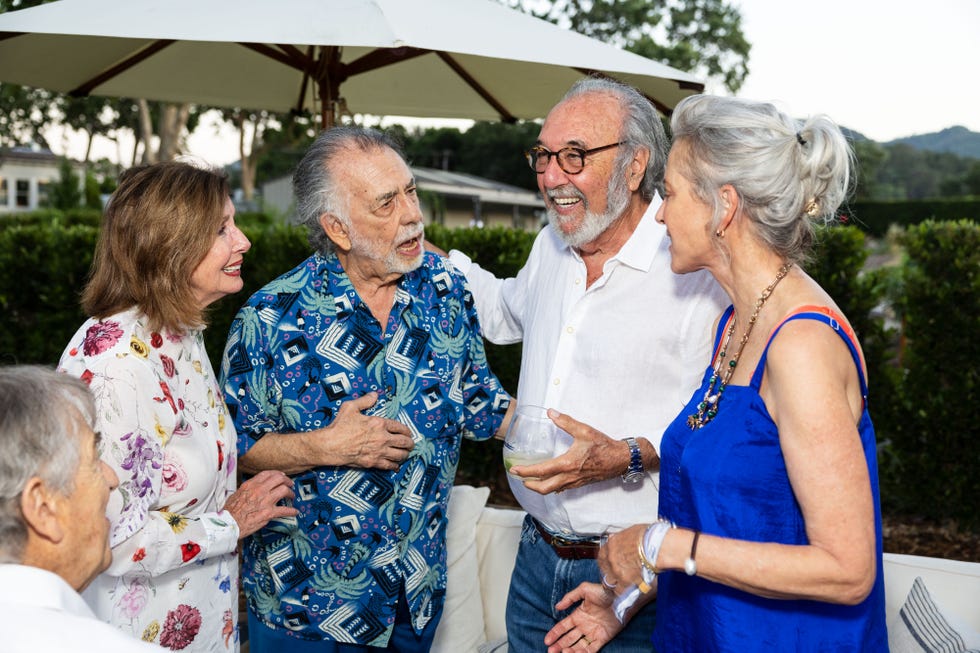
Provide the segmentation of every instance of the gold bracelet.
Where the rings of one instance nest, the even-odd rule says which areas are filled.
[[[654,574],[658,574],[660,572],[656,569],[654,564],[650,562],[645,553],[644,547],[643,538],[641,538],[638,545],[638,552],[641,565],[649,571]]]

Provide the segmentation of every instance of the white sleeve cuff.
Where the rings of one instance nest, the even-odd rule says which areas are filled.
[[[448,258],[455,268],[462,274],[466,276],[473,264],[472,259],[465,254],[457,250],[453,249],[448,252]]]

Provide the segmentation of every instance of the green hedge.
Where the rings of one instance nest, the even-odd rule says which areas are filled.
[[[899,237],[908,257],[893,291],[902,329],[897,368],[902,378],[885,437],[887,494],[895,511],[940,518],[955,517],[975,528],[980,524],[980,514],[977,510],[980,485],[977,463],[980,458],[980,339],[980,230],[976,223],[964,220],[953,222],[926,222],[909,228]]]
[[[927,221],[897,232],[907,258],[897,267],[863,272],[867,256],[864,230],[853,227],[830,228],[819,232],[815,256],[805,269],[829,291],[852,322],[862,342],[870,372],[870,407],[878,433],[883,504],[886,511],[936,519],[955,518],[968,528],[980,527],[975,507],[980,488],[974,468],[980,456],[980,403],[978,399],[980,343],[980,228],[973,221]],[[97,233],[90,214],[45,213],[0,223],[0,353],[0,362],[55,364],[65,344],[83,320],[77,299],[88,271]],[[309,255],[304,231],[277,224],[260,214],[239,219],[253,246],[243,266],[244,291],[211,306],[205,344],[217,369],[231,320],[247,296]],[[460,249],[500,276],[515,275],[529,252],[535,234],[503,228],[450,230],[430,225],[426,236],[439,247]],[[459,478],[474,481],[503,475],[499,442],[464,445]],[[508,390],[516,393],[521,346],[487,346],[489,361]]]
[[[955,221],[980,215],[980,200],[927,200],[923,201],[854,201],[842,211],[849,223],[876,237],[883,237],[892,225],[906,227],[918,224],[927,220],[944,221]]]

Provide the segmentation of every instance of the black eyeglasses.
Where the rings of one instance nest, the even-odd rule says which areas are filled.
[[[555,157],[560,168],[567,174],[575,175],[581,172],[585,164],[585,157],[623,144],[627,141],[618,142],[586,150],[575,147],[565,147],[555,153],[542,146],[536,146],[527,151],[525,155],[530,167],[539,174],[545,171],[550,161],[551,157]]]

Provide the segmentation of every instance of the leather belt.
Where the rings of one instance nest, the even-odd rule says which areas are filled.
[[[559,536],[552,535],[542,527],[538,520],[530,519],[543,540],[552,547],[558,557],[564,559],[576,560],[587,559],[596,559],[599,549],[599,541],[582,541],[568,540]]]

